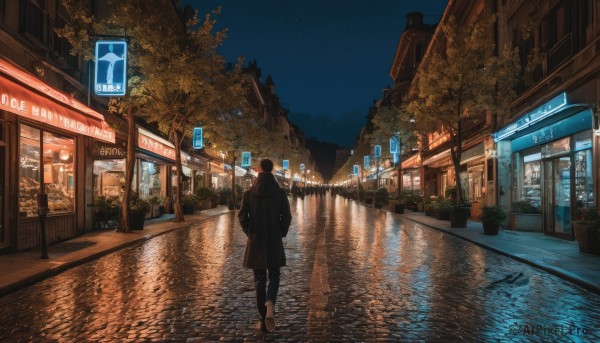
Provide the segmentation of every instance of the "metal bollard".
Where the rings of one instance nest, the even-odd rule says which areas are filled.
[[[45,227],[46,221],[46,217],[49,212],[48,203],[48,198],[47,194],[37,194],[38,210],[38,216],[40,220],[41,240],[41,247],[42,251],[41,255],[41,259],[47,259],[49,258],[47,250],[46,233]]]

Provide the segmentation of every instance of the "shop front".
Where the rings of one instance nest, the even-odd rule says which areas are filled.
[[[208,159],[205,157],[187,153],[182,151],[181,153],[182,157],[182,167],[183,173],[182,188],[183,194],[196,194],[197,190],[204,187],[208,187],[208,177],[209,173],[208,166]],[[177,186],[175,182],[173,186]]]
[[[137,191],[140,198],[147,200],[152,204],[163,205],[166,211],[171,211],[173,202],[173,193],[171,189],[173,181],[172,177],[173,173],[172,169],[175,165],[176,152],[173,144],[162,138],[137,125],[137,141],[136,158],[134,170],[133,190]],[[161,215],[155,211],[151,211],[147,217],[155,217]]]
[[[47,241],[51,243],[78,235],[85,230],[85,187],[86,173],[91,172],[86,168],[85,157],[87,148],[92,138],[106,142],[114,143],[115,133],[104,120],[103,116],[56,89],[6,61],[0,59],[0,160],[0,179],[2,183],[0,190],[0,248],[15,250],[29,249],[40,245],[40,220],[38,214],[38,195],[45,194],[48,198],[48,215],[46,221]]]
[[[446,149],[434,155],[426,157],[424,155],[422,164],[423,166],[423,172],[424,182],[423,186],[424,196],[427,197],[434,196],[443,197],[445,192],[445,188],[454,184],[454,171],[452,165],[450,154],[450,149]]]
[[[504,192],[505,202],[509,202],[513,210],[527,208],[530,215],[537,216],[539,224],[535,227],[526,227],[511,219],[512,229],[542,231],[547,234],[573,240],[572,222],[581,209],[595,206],[594,157],[594,117],[590,106],[577,104],[569,106],[565,92],[546,103],[523,116],[518,120],[494,134],[494,139],[497,145],[499,165],[511,166],[505,170],[509,175],[499,179],[500,190]]]
[[[486,175],[486,164],[485,143],[481,142],[468,148],[462,152],[461,157],[460,178],[466,200],[471,203],[471,218],[479,218],[481,215],[481,207],[485,202],[484,195]]]
[[[403,190],[421,191],[421,170],[422,172],[421,163],[421,155],[418,153],[408,158],[402,162],[402,185]]]

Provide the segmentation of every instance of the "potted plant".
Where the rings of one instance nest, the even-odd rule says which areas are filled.
[[[445,190],[445,196],[447,199],[451,199],[452,205],[450,209],[450,219],[452,228],[465,228],[469,217],[471,213],[471,206],[470,202],[466,201],[465,195],[463,194],[461,203],[457,203],[457,188],[455,184],[451,186],[447,186]]]
[[[195,194],[197,198],[200,202],[200,208],[201,210],[211,208],[213,203],[214,193],[210,188],[205,187],[201,187],[196,190]]]
[[[424,205],[423,198],[420,193],[420,190],[413,190],[412,193],[412,199],[415,204],[415,208],[414,211],[421,212],[423,212],[424,208],[423,210]]]
[[[511,204],[510,221],[510,226],[513,230],[534,231],[542,231],[542,220],[541,215],[538,209],[527,201],[524,200],[520,201],[516,201]]]
[[[162,200],[157,196],[153,196],[148,199],[148,201],[150,205],[150,217],[152,218],[161,216],[160,207],[162,205]]]
[[[446,199],[442,198],[443,199],[437,199],[433,204],[434,209],[436,214],[436,218],[442,220],[449,220],[450,218],[450,211],[452,207],[452,202],[450,199]]]
[[[148,201],[142,199],[138,196],[137,192],[132,191],[130,196],[129,205],[129,218],[128,222],[130,230],[142,230],[144,226],[146,214],[148,213],[150,205]]]
[[[182,196],[182,206],[183,214],[193,214],[196,209],[198,203],[198,199],[193,195],[189,194]]]
[[[232,189],[229,187],[225,187],[221,189],[219,193],[220,197],[220,205],[228,205],[231,203]]]
[[[374,194],[374,206],[377,208],[382,208],[383,206],[388,204],[389,198],[389,193],[386,187],[380,187]]]
[[[398,198],[393,200],[391,203],[391,210],[395,213],[400,214],[404,213],[405,205],[405,201],[404,194],[401,192],[398,197]]]
[[[117,225],[117,219],[120,205],[118,199],[112,197],[108,197],[103,195],[99,195],[94,197],[94,219],[96,228],[102,229],[111,227]]]
[[[370,190],[370,189],[364,191],[364,196],[363,201],[368,204],[372,204],[374,199],[375,194],[375,190]]]
[[[488,235],[497,235],[499,231],[500,225],[507,217],[507,213],[503,207],[499,205],[489,206],[484,205],[482,208],[482,214],[481,218],[483,226],[484,233]]]
[[[456,203],[452,204],[450,211],[450,216],[451,228],[465,228],[467,224],[467,221],[470,216],[471,212],[471,204],[468,202],[464,202],[459,204]]]
[[[580,220],[573,221],[573,225],[580,252],[600,255],[600,213],[598,209],[594,207],[589,207],[580,211],[579,216]]]

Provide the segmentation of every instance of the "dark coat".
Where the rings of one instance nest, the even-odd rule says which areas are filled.
[[[261,172],[252,187],[244,193],[241,207],[238,216],[240,224],[247,237],[247,242],[244,260],[244,266],[253,269],[279,268],[286,265],[286,260],[282,237],[286,237],[291,221],[291,214],[290,207],[286,192],[280,187],[272,173]]]

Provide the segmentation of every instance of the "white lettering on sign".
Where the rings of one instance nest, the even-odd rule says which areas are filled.
[[[138,133],[138,143],[139,147],[152,152],[169,159],[175,160],[176,156],[175,149],[169,147],[162,143],[140,133]]]
[[[82,115],[74,112],[67,108],[64,108],[59,105],[52,107],[54,110],[44,106],[47,102],[50,106],[50,101],[36,95],[29,95],[29,90],[21,89],[19,85],[11,84],[16,94],[22,97],[14,96],[8,88],[0,87],[0,108],[16,114],[74,132],[87,135],[107,141],[114,142],[114,132],[103,122],[98,122],[102,127],[92,124],[85,119],[79,120],[79,117],[86,118]],[[6,85],[0,84],[1,87]]]
[[[2,94],[0,98],[0,102],[3,106],[7,106],[11,108],[12,110],[20,112],[24,112],[27,110],[26,107],[26,102],[22,100],[16,98],[12,98],[7,94]]]

